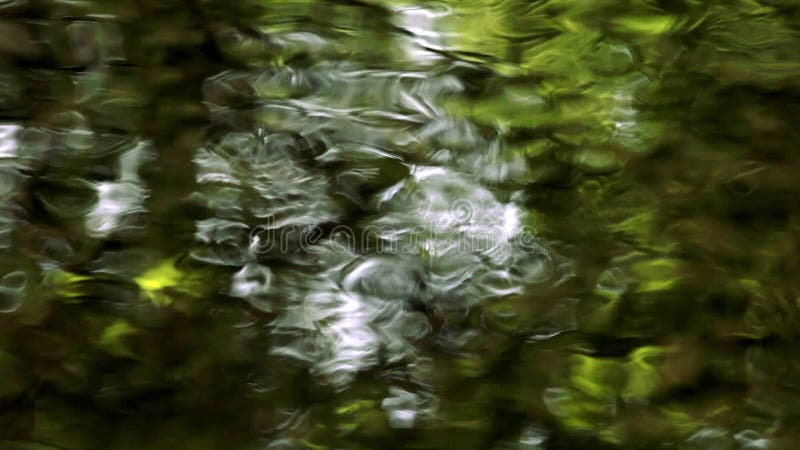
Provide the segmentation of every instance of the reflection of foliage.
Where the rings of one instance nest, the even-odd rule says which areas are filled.
[[[453,44],[493,69],[497,75],[475,89],[474,96],[449,100],[449,112],[501,130],[510,149],[527,155],[536,188],[529,196],[541,219],[540,229],[550,237],[569,240],[578,247],[579,281],[595,286],[594,297],[584,303],[586,331],[601,332],[612,341],[632,336],[658,344],[684,333],[698,333],[710,340],[692,352],[741,340],[756,346],[773,339],[788,343],[796,337],[796,221],[794,208],[786,207],[798,185],[789,174],[797,159],[785,152],[797,142],[798,133],[781,118],[796,115],[798,61],[797,10],[785,2],[548,2],[516,3],[455,2],[453,23],[472,25]],[[657,402],[674,389],[702,390],[718,382],[731,388],[749,382],[734,361],[702,364],[678,362],[654,372],[636,369],[632,349],[628,362],[581,356],[564,392],[564,423],[621,444],[632,438],[620,433],[630,418],[614,405],[632,392]],[[748,408],[743,404],[722,411],[699,397],[694,405],[690,397],[681,406],[669,405],[659,420],[640,417],[658,433],[658,421],[674,431],[661,436],[689,437],[703,427],[727,426]],[[723,448],[735,433],[721,432],[717,438],[697,445]],[[765,367],[752,370],[771,380],[771,370]],[[548,191],[554,183],[576,189]],[[658,388],[661,375],[669,377],[668,387]],[[735,360],[737,351],[726,346],[727,356]],[[665,347],[655,345],[641,348],[662,352]],[[753,428],[766,431],[772,428],[754,423]],[[591,348],[603,342],[587,340]]]
[[[666,350],[658,347],[641,347],[631,352],[627,361],[594,358],[587,356],[574,356],[569,390],[554,389],[547,396],[547,407],[562,420],[566,427],[577,430],[591,430],[598,433],[604,440],[619,443],[623,437],[618,434],[620,426],[626,424],[615,419],[621,401],[627,402],[644,401],[654,394],[662,384],[657,361],[662,360]]]
[[[120,356],[126,355],[128,356],[132,356],[131,350],[125,346],[123,339],[136,331],[131,325],[124,321],[117,321],[105,329],[100,337],[99,344],[113,355]]]
[[[8,177],[26,180],[3,195],[20,203],[13,216],[21,224],[4,267],[43,267],[41,283],[15,316],[0,317],[0,441],[52,440],[67,448],[246,448],[263,435],[287,437],[286,448],[509,448],[532,423],[549,428],[547,448],[656,448],[665,443],[692,448],[737,448],[769,436],[774,447],[790,449],[800,436],[797,341],[800,336],[797,191],[797,117],[800,112],[800,11],[794,1],[719,0],[381,1],[214,1],[122,2],[0,2],[0,119],[27,126],[19,170]],[[437,416],[410,434],[392,430],[380,405],[385,387],[367,374],[342,398],[320,390],[303,370],[265,354],[273,339],[261,326],[271,318],[218,298],[216,284],[227,277],[163,260],[139,262],[137,254],[120,253],[126,268],[97,273],[96,255],[119,248],[146,248],[146,255],[183,254],[194,241],[194,221],[208,212],[198,205],[191,159],[209,136],[258,123],[298,146],[308,141],[296,123],[264,112],[264,102],[289,102],[313,92],[310,85],[341,76],[344,69],[419,69],[396,44],[404,35],[391,9],[413,3],[453,10],[434,24],[443,37],[438,62],[422,69],[439,81],[458,76],[465,88],[441,100],[455,138],[408,143],[409,160],[445,148],[461,158],[459,130],[497,144],[498,159],[519,165],[513,182],[543,238],[556,241],[556,251],[573,262],[575,276],[554,287],[495,299],[458,317],[436,317],[439,335],[465,343],[457,351],[422,342],[419,350],[431,358],[429,380],[441,403]],[[143,166],[150,221],[141,232],[122,233],[102,242],[87,235],[74,216],[95,198],[93,191],[67,179],[105,180],[114,175],[109,158],[140,138],[153,143],[158,163]],[[376,134],[387,119],[366,118],[384,92],[365,88],[346,93],[356,113],[329,122],[328,136]],[[378,169],[386,188],[408,173],[399,163],[355,160],[358,148],[339,147],[350,159],[332,163],[325,177],[346,168],[351,178]],[[377,187],[344,181],[353,196]],[[323,140],[302,147],[315,157]]]
[[[134,280],[143,292],[155,306],[160,307],[169,306],[173,301],[170,295],[170,292],[188,295],[199,295],[202,291],[202,282],[203,274],[199,273],[186,273],[176,268],[174,260],[167,259],[138,276]]]

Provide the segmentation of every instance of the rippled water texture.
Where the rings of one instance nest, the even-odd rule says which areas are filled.
[[[550,449],[636,449],[771,450],[800,448],[800,265],[800,176],[800,5],[791,0],[419,0],[295,0],[65,1],[0,0],[0,449]]]

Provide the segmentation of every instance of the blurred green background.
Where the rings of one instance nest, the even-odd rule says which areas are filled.
[[[0,1],[0,449],[453,449],[800,449],[800,270],[798,266],[800,167],[800,4],[790,0],[468,0],[438,1],[118,0]],[[408,343],[414,355],[392,358],[391,337],[346,386],[326,381],[312,361],[325,350],[310,351],[307,362],[272,351],[288,344],[274,324],[304,300],[311,275],[337,265],[272,255],[256,256],[275,282],[267,295],[239,294],[231,286],[246,263],[247,233],[205,236],[200,225],[216,219],[254,228],[277,208],[330,230],[338,224],[361,228],[385,212],[375,198],[419,166],[442,166],[450,176],[521,210],[523,220],[550,249],[543,276],[517,283],[520,288],[476,299],[467,289],[451,302],[469,307],[439,307],[435,298],[420,310],[431,330]],[[328,332],[323,320],[289,339]],[[392,411],[404,398],[412,403],[403,418]],[[398,204],[394,213],[415,217],[413,206]],[[425,266],[429,254],[413,255]]]

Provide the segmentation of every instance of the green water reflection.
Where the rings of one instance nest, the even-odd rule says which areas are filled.
[[[267,0],[85,1],[0,0],[0,449],[401,449],[793,449],[800,446],[800,368],[799,165],[800,65],[800,5],[791,0],[651,0],[271,1]],[[533,230],[536,251],[506,245],[464,251],[438,247],[444,238],[475,238],[475,227],[495,233]],[[350,230],[379,229],[375,242],[337,250],[337,226]],[[287,248],[264,247],[266,236],[253,230],[284,232]],[[306,226],[318,230],[313,248],[303,247],[297,233]],[[375,244],[407,244],[403,253],[383,254]],[[412,236],[410,230],[444,218],[441,228]]]

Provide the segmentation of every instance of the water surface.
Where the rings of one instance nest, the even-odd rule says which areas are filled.
[[[798,257],[798,115],[800,111],[800,8],[791,1],[596,0],[326,1],[64,1],[0,0],[0,448],[17,449],[450,449],[794,449],[800,440]]]

